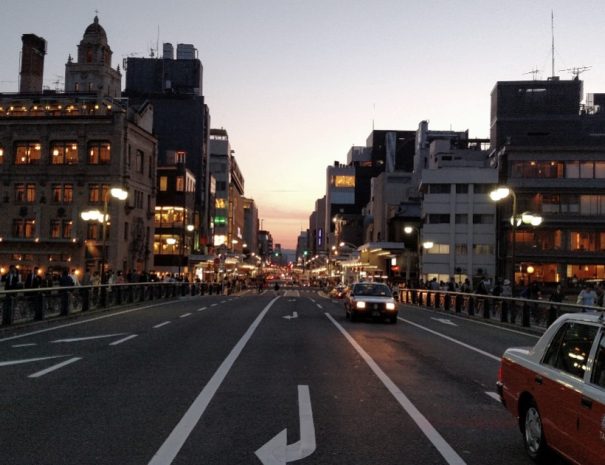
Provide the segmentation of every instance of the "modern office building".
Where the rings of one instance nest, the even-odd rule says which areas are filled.
[[[605,119],[604,94],[589,94],[582,105],[583,82],[578,79],[562,80],[556,77],[543,81],[525,81],[497,82],[491,94],[491,122],[492,164],[498,167],[500,184],[508,186],[516,195],[516,214],[530,212],[543,218],[543,223],[536,227],[522,223],[514,229],[509,220],[512,214],[513,199],[502,200],[500,209],[498,268],[503,275],[512,276],[514,270],[515,282],[534,280],[551,283],[590,279],[605,279]]]
[[[164,43],[162,56],[147,58],[128,57],[125,62],[126,80],[125,94],[131,103],[150,102],[154,109],[153,131],[158,139],[158,166],[172,166],[170,159],[175,152],[185,154],[186,164],[185,168],[194,174],[196,188],[194,213],[196,229],[191,251],[197,254],[208,253],[208,247],[212,245],[212,233],[210,223],[210,183],[208,163],[208,152],[210,121],[210,113],[203,94],[203,66],[197,55],[197,51],[192,44],[177,44],[175,59],[173,45]]]

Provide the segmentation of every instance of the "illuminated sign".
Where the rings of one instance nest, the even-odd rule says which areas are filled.
[[[349,188],[354,188],[355,186],[355,176],[351,176],[339,175],[338,176],[334,176],[334,187]]]

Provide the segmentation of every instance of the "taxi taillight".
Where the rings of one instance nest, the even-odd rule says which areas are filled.
[[[501,383],[502,381],[502,363],[501,363],[498,370],[497,381]]]

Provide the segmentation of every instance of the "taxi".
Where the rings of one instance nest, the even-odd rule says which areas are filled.
[[[354,284],[346,296],[344,304],[345,312],[345,317],[353,322],[357,320],[357,317],[365,317],[380,318],[393,324],[397,324],[397,317],[398,313],[396,301],[393,296],[391,289],[386,284],[371,282],[360,282]]]
[[[575,465],[603,465],[605,461],[605,323],[603,314],[576,313],[563,315],[552,324],[533,347],[507,349],[503,354],[498,375],[497,387],[503,404],[518,420],[526,451],[531,458],[539,462],[547,458],[549,449],[556,451]]]

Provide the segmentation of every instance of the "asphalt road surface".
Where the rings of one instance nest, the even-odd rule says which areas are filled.
[[[244,293],[238,296],[201,296],[159,303],[24,328],[13,336],[0,336],[0,465],[91,465],[95,464],[144,465],[328,464],[367,465],[517,465],[533,463],[526,457],[516,423],[500,404],[494,391],[500,356],[507,347],[534,345],[537,337],[412,306],[400,306],[398,325],[367,321],[352,323],[345,319],[342,302],[333,301],[308,288]]]

